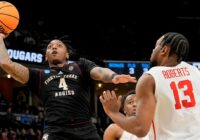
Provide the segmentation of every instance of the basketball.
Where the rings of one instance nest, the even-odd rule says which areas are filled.
[[[16,29],[19,23],[19,13],[16,7],[12,4],[8,2],[4,1],[0,1],[0,31],[3,33],[9,34],[10,33]]]

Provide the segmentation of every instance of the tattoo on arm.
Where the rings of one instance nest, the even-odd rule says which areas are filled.
[[[26,83],[28,80],[29,76],[29,72],[28,68],[20,64],[14,62],[13,65],[13,70],[11,71],[11,75],[12,75],[14,79],[22,83]]]
[[[3,70],[7,73],[11,75],[14,79],[24,84],[25,83],[28,81],[29,76],[29,72],[28,68],[22,65],[15,62],[11,62],[13,61],[10,59],[4,44],[3,42],[0,42],[0,65]]]
[[[19,82],[24,84],[25,83],[28,81],[29,76],[29,72],[28,68],[18,63],[17,63],[10,61],[10,64],[1,68],[4,70],[5,70],[5,72],[9,73],[15,80]]]
[[[100,80],[104,82],[108,83],[112,82],[113,74],[114,73],[116,73],[111,70],[107,68],[103,68],[99,67],[96,68],[95,69],[94,76],[93,76],[95,80]]]

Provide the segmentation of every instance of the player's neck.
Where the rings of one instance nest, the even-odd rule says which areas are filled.
[[[177,65],[181,62],[173,61],[168,61],[160,65],[163,66],[172,67]]]
[[[163,59],[160,64],[160,66],[164,66],[171,67],[178,65],[180,62],[177,61],[177,57],[171,56],[167,57],[163,58]]]
[[[49,64],[49,67],[62,67],[66,64],[65,63],[62,63],[58,64]]]

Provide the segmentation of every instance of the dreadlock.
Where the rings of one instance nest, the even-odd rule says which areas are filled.
[[[164,33],[164,37],[161,43],[163,45],[161,46],[167,45],[172,48],[171,49],[171,50],[169,55],[176,54],[177,56],[177,61],[179,62],[186,59],[188,55],[189,49],[189,43],[186,37],[179,33],[173,32],[169,32],[165,34]]]

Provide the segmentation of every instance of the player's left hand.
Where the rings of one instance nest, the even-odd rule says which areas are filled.
[[[121,103],[121,95],[117,98],[115,91],[111,90],[113,91],[108,90],[106,91],[103,92],[103,93],[99,98],[103,106],[105,112],[109,117],[109,114],[114,113],[118,113],[120,109]]]
[[[121,74],[114,76],[114,79],[113,77],[112,82],[115,84],[122,83],[126,83],[130,82],[135,83],[137,82],[136,78],[129,75]]]

